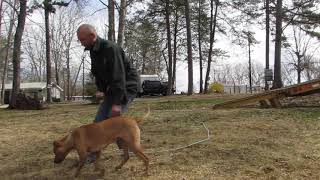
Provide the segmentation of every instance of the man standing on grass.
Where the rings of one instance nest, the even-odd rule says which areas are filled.
[[[85,48],[85,50],[90,50],[91,64],[91,71],[95,78],[95,82],[97,87],[96,97],[103,97],[103,102],[101,103],[95,118],[94,122],[105,120],[111,117],[118,116],[122,113],[127,111],[129,105],[133,100],[137,93],[138,83],[138,76],[136,71],[126,56],[122,48],[115,43],[101,38],[98,36],[94,27],[88,24],[83,24],[78,27],[77,34],[78,39]],[[93,162],[95,160],[95,156],[91,154],[89,162]],[[120,149],[121,147],[121,140],[118,140],[117,143]]]

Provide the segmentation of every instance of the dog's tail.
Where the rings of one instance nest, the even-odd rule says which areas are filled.
[[[142,116],[144,117],[138,118],[136,119],[137,123],[139,123],[147,119],[150,115],[150,105],[148,105],[147,112]]]

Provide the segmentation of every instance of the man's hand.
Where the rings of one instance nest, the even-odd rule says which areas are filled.
[[[112,115],[111,116],[113,117],[120,116],[121,112],[121,106],[119,105],[112,105]]]
[[[96,93],[96,97],[99,98],[100,98],[104,97],[104,93],[103,92],[97,91]]]

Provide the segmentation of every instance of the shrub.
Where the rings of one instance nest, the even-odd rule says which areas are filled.
[[[212,93],[223,93],[224,92],[224,88],[223,84],[215,82],[209,85],[209,92]]]

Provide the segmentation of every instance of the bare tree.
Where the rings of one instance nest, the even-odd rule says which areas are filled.
[[[208,93],[208,89],[209,79],[211,64],[212,60],[213,44],[214,42],[216,29],[217,23],[218,8],[220,4],[219,0],[210,0],[211,4],[211,8],[210,25],[210,46],[208,54],[208,58],[207,69],[206,73],[205,82],[204,93]],[[213,12],[213,2],[215,2],[215,9],[213,14]]]
[[[302,73],[307,69],[312,67],[312,60],[320,46],[319,45],[315,46],[311,44],[313,39],[309,36],[302,30],[298,27],[293,27],[293,40],[294,38],[293,46],[290,45],[286,46],[286,47],[289,57],[287,58],[289,62],[288,64],[296,71],[297,75],[297,83],[301,83]]]
[[[25,31],[26,35],[25,41],[24,46],[23,44],[25,54],[29,60],[29,64],[31,72],[30,71],[32,79],[30,80],[38,81],[42,81],[46,79],[45,75],[46,69],[45,51],[47,51],[43,48],[45,45],[45,31],[44,31],[42,26],[41,25],[33,27],[30,27]]]
[[[248,70],[249,86],[249,90],[251,94],[252,92],[252,65],[251,52],[251,48],[253,45],[258,43],[254,36],[254,33],[249,31],[244,31],[243,33],[245,37],[243,38],[247,39],[248,53]]]
[[[21,43],[24,29],[25,25],[25,22],[27,14],[27,0],[19,0],[20,4],[20,10],[18,16],[18,22],[15,35],[14,38],[13,59],[13,69],[14,67],[13,76],[13,82],[11,95],[11,99],[9,107],[11,108],[15,108],[16,106],[16,98],[18,93],[20,89],[20,65],[21,59],[20,61],[21,49]]]
[[[7,42],[5,47],[4,64],[2,76],[1,85],[1,94],[0,105],[2,102],[2,104],[4,103],[5,89],[5,84],[7,76],[8,67],[9,61],[9,52],[10,48],[12,45],[12,41],[13,31],[15,20],[15,9],[17,1],[15,0],[13,2],[13,7],[11,11],[9,27],[8,32],[7,38]],[[1,29],[0,27],[0,31],[1,33]],[[2,5],[2,0],[1,3]],[[1,20],[0,23],[1,25]],[[0,13],[1,15],[1,11]]]
[[[45,13],[45,21],[46,47],[46,58],[47,76],[47,96],[46,100],[49,104],[52,101],[51,96],[51,88],[50,90],[52,73],[51,64],[51,43],[50,32],[49,15],[50,13],[54,13],[55,11],[54,5],[63,6],[68,6],[69,3],[59,2],[52,2],[52,0],[44,0],[43,2]]]
[[[2,22],[3,16],[2,17],[3,11],[3,0],[1,0],[0,5],[0,36],[1,38],[1,34],[2,30],[1,32],[2,28],[1,30],[2,26]]]
[[[54,20],[53,25],[56,27],[53,34],[54,36],[53,42],[54,48],[54,54],[56,53],[57,55],[52,57],[57,58],[54,62],[55,62],[56,81],[59,85],[61,80],[60,75],[66,73],[67,77],[63,84],[66,88],[65,87],[65,92],[68,100],[70,100],[72,95],[71,88],[71,72],[70,61],[73,47],[72,44],[74,41],[75,36],[75,32],[79,23],[83,20],[83,16],[78,8],[72,6],[67,8],[59,10],[56,14],[56,18]]]

